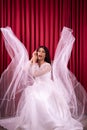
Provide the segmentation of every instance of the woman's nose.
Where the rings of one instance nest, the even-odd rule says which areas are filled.
[[[42,52],[39,53],[42,54]]]

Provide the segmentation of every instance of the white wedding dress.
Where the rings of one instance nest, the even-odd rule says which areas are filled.
[[[82,86],[81,85],[76,79],[72,73],[68,70],[67,66],[68,62],[71,52],[74,41],[75,40],[72,34],[72,30],[68,28],[64,27],[62,33],[61,32],[61,37],[57,47],[54,59],[52,66],[48,63],[46,62],[39,67],[37,63],[33,65],[29,60],[28,54],[25,48],[22,43],[18,40],[9,27],[5,27],[7,28],[1,28],[1,30],[4,36],[6,48],[12,60],[8,67],[3,73],[0,80],[0,86],[2,89],[3,85],[7,89],[5,94],[2,94],[2,100],[0,108],[1,110],[1,116],[7,118],[0,120],[0,125],[9,130],[83,130],[83,127],[80,121],[81,121],[82,117],[83,117],[86,99],[86,93]],[[53,68],[50,71],[49,68]],[[3,80],[4,78],[5,82]],[[15,101],[18,100],[18,102]],[[79,90],[79,95],[78,93]]]

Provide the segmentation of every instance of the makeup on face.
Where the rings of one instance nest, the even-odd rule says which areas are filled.
[[[46,54],[44,49],[43,48],[39,48],[38,53],[38,59],[45,59]]]

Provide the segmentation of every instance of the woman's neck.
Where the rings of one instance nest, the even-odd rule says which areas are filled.
[[[45,61],[43,59],[42,61],[38,61],[39,68]]]

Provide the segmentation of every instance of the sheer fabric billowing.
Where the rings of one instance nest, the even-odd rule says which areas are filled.
[[[26,87],[28,85],[32,84],[34,80],[30,73],[29,71],[28,73],[28,68],[26,67],[25,69],[25,65],[28,64],[29,60],[29,57],[27,52],[24,46],[23,45],[13,33],[10,27],[5,27],[7,28],[1,28],[2,33],[3,33],[5,44],[6,49],[8,53],[11,58],[11,61],[7,68],[2,74],[0,80],[0,97],[1,95],[0,100],[1,101],[0,108],[1,109],[0,112],[1,116],[8,116],[15,115],[16,109],[16,101],[15,97],[17,93],[23,91],[24,87]],[[4,87],[4,92],[3,90]],[[25,70],[26,68],[26,72]],[[4,106],[4,110],[3,108]]]
[[[61,34],[61,38],[60,39],[56,50],[54,59],[53,64],[53,73],[54,81],[55,81],[57,85],[59,81],[57,80],[60,80],[61,84],[60,89],[62,90],[62,94],[65,96],[67,103],[68,103],[73,117],[79,120],[81,120],[81,118],[82,118],[85,111],[85,107],[87,103],[87,95],[86,91],[85,91],[83,86],[78,82],[76,78],[73,74],[68,68],[67,65],[68,67],[68,61],[69,61],[72,49],[75,39],[73,35],[72,34],[72,29],[64,27]],[[58,88],[59,90],[59,85]]]
[[[40,67],[39,68],[38,64],[33,65],[29,60],[28,54],[27,51],[23,45],[12,32],[11,28],[7,27],[5,28],[1,28],[1,30],[3,34],[5,42],[5,46],[11,58],[11,62],[7,68],[3,73],[0,80],[0,91],[3,87],[5,91],[5,93],[1,93],[1,103],[0,108],[1,116],[9,116],[13,117],[14,115],[14,118],[8,118],[10,119],[0,121],[0,124],[6,128],[10,130],[20,130],[18,129],[25,130],[59,130],[82,130],[83,128],[82,124],[79,122],[82,118],[84,114],[85,106],[87,98],[86,97],[86,93],[82,86],[81,85],[76,79],[74,75],[68,70],[67,66],[75,38],[72,34],[72,30],[66,27],[63,28],[61,35],[55,54],[54,60],[52,66],[52,75],[53,79],[52,81],[51,74],[51,70],[50,72],[51,67],[49,63],[45,63]],[[16,105],[18,105],[17,107],[16,109]],[[17,95],[20,94],[21,96]],[[17,102],[18,99],[18,104]]]

